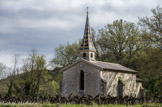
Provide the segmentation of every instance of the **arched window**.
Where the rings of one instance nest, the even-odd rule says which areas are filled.
[[[124,86],[121,80],[119,78],[117,88],[117,96],[122,97],[123,95],[123,86]]]
[[[83,58],[86,58],[86,53],[83,53]]]
[[[93,58],[93,53],[91,53],[91,58]]]
[[[80,73],[80,90],[84,90],[84,72],[82,70]]]

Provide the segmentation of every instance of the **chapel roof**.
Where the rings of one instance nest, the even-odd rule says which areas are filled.
[[[100,67],[104,70],[114,70],[123,71],[134,72],[138,72],[136,71],[131,69],[121,65],[121,64],[113,63],[98,61],[92,61],[89,63],[93,63],[95,65]]]
[[[70,68],[80,62],[83,62],[98,69],[105,71],[105,70],[116,71],[122,72],[133,73],[137,73],[137,71],[131,69],[126,67],[119,64],[106,62],[96,61],[88,61],[82,58],[79,59],[74,63],[62,69],[62,71],[64,71],[68,69],[69,68]]]

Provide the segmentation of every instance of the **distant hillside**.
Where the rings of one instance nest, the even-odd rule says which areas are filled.
[[[39,89],[40,90],[39,95],[42,96],[42,95],[45,96],[51,95],[52,96],[59,94],[60,87],[59,85],[62,79],[62,72],[60,72],[60,69],[62,68],[57,68],[57,67],[53,70],[48,70],[43,73],[40,84]],[[13,84],[12,88],[13,94],[12,96],[22,96],[26,95],[25,88],[29,88],[27,87],[26,86],[26,76],[27,74],[25,73],[21,73],[23,74],[19,74],[11,78],[13,78]],[[0,80],[0,95],[3,96],[7,95],[10,84],[11,76],[4,79]]]

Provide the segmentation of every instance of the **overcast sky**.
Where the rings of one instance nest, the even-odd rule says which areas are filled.
[[[138,17],[151,16],[151,9],[156,7],[158,5],[162,4],[162,0],[0,0],[0,61],[10,67],[12,66],[13,62],[13,58],[14,54],[20,54],[20,59],[24,58],[26,54],[28,54],[31,49],[37,49],[39,53],[44,54],[48,61],[54,57],[54,49],[61,44],[66,44],[67,42],[71,43],[78,40],[82,38],[85,23],[86,13],[86,7],[89,6],[89,13],[90,25],[97,30],[103,28],[107,24],[112,22],[117,19],[122,19],[133,22],[138,23]]]

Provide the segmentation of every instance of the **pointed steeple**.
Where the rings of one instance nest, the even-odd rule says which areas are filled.
[[[86,22],[85,26],[84,35],[90,35],[90,27],[88,14],[88,8],[87,6],[87,11]]]
[[[96,50],[93,43],[90,30],[90,27],[88,13],[88,8],[87,6],[87,11],[86,22],[85,27],[84,34],[80,48],[79,48],[81,56],[84,56],[86,53],[88,56],[82,58],[84,58],[88,60],[92,60],[90,59],[95,60],[95,54]]]

